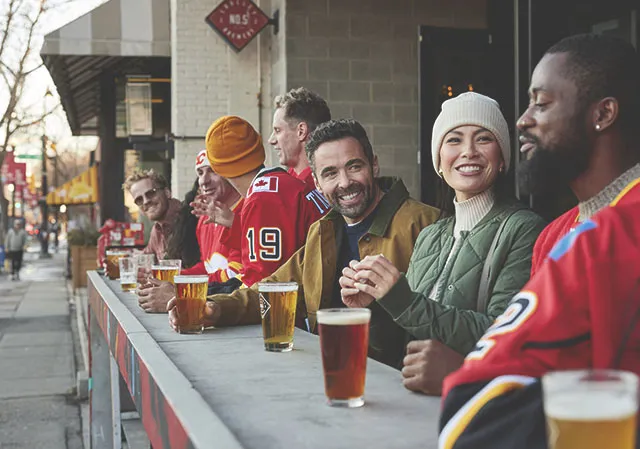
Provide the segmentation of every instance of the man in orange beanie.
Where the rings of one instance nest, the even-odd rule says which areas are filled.
[[[235,218],[240,220],[240,235],[231,236],[230,239],[240,239],[243,269],[239,277],[245,286],[250,286],[271,274],[305,243],[308,227],[329,210],[329,204],[317,190],[292,176],[280,168],[264,168],[265,153],[261,137],[247,121],[235,116],[225,116],[214,122],[206,134],[206,151],[212,170],[227,180],[245,198],[241,213]]]

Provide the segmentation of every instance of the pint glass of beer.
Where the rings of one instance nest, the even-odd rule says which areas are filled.
[[[298,284],[294,282],[288,283],[259,283],[258,285],[262,323],[265,350],[275,352],[287,352],[292,350],[293,346],[293,338],[298,291]]]
[[[114,280],[118,279],[120,277],[119,268],[119,259],[128,255],[128,253],[123,251],[113,250],[108,250],[105,252],[106,258],[106,273],[109,279]]]
[[[369,326],[371,311],[365,308],[339,308],[318,310],[317,315],[325,383],[325,391],[329,405],[333,406],[353,408],[364,405],[364,394],[367,358],[369,337]]]
[[[160,260],[158,264],[152,266],[153,276],[157,279],[164,281],[168,281],[174,284],[174,277],[179,274],[181,267],[181,260],[171,260],[168,259],[164,260]]]
[[[149,276],[145,273],[152,273],[152,267],[155,261],[155,254],[143,254],[136,254],[135,257],[138,270],[137,276],[137,280],[141,285],[147,281],[146,276]]]
[[[197,334],[202,333],[204,327],[202,321],[207,294],[208,282],[208,275],[175,275],[174,280],[176,288],[176,292],[178,323],[178,332],[184,334]]]
[[[118,261],[119,268],[121,289],[126,292],[135,290],[137,283],[137,268],[136,259],[132,257],[121,257]]]
[[[632,372],[608,370],[561,371],[548,373],[542,379],[544,408],[547,424],[547,435],[550,449],[615,449],[634,449],[636,437],[636,415],[638,408],[638,377]]]

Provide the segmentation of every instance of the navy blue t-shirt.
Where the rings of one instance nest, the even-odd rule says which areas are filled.
[[[342,274],[342,270],[353,260],[360,260],[360,256],[358,246],[358,242],[361,237],[367,233],[374,219],[376,210],[373,210],[365,219],[358,223],[353,225],[344,224],[343,234],[343,238],[337,263],[337,268],[331,307],[336,308],[345,307],[340,294],[340,290],[339,279]]]

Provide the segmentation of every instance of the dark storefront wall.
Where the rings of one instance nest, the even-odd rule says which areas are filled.
[[[431,166],[431,134],[433,122],[439,112],[441,103],[448,98],[448,86],[451,86],[453,96],[469,89],[470,84],[475,91],[491,96],[499,102],[512,132],[512,168],[509,183],[514,193],[547,219],[554,218],[575,204],[575,199],[569,189],[556,192],[552,195],[530,198],[521,196],[517,190],[514,173],[519,157],[515,122],[528,103],[527,93],[531,72],[548,47],[564,37],[577,33],[602,32],[626,39],[637,45],[640,40],[637,23],[640,15],[639,1],[613,0],[606,2],[594,0],[489,0],[487,7],[488,30],[459,30],[448,28],[420,27],[420,114],[421,192],[422,200],[430,204],[447,203],[451,198],[442,198],[441,182]]]

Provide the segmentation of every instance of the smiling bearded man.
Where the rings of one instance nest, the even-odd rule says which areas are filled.
[[[168,183],[165,177],[151,169],[137,172],[128,177],[123,185],[123,189],[129,192],[142,213],[150,220],[155,222],[152,229],[149,240],[144,252],[150,254],[155,254],[158,260],[165,257],[167,241],[182,203],[179,200],[172,198]]]

